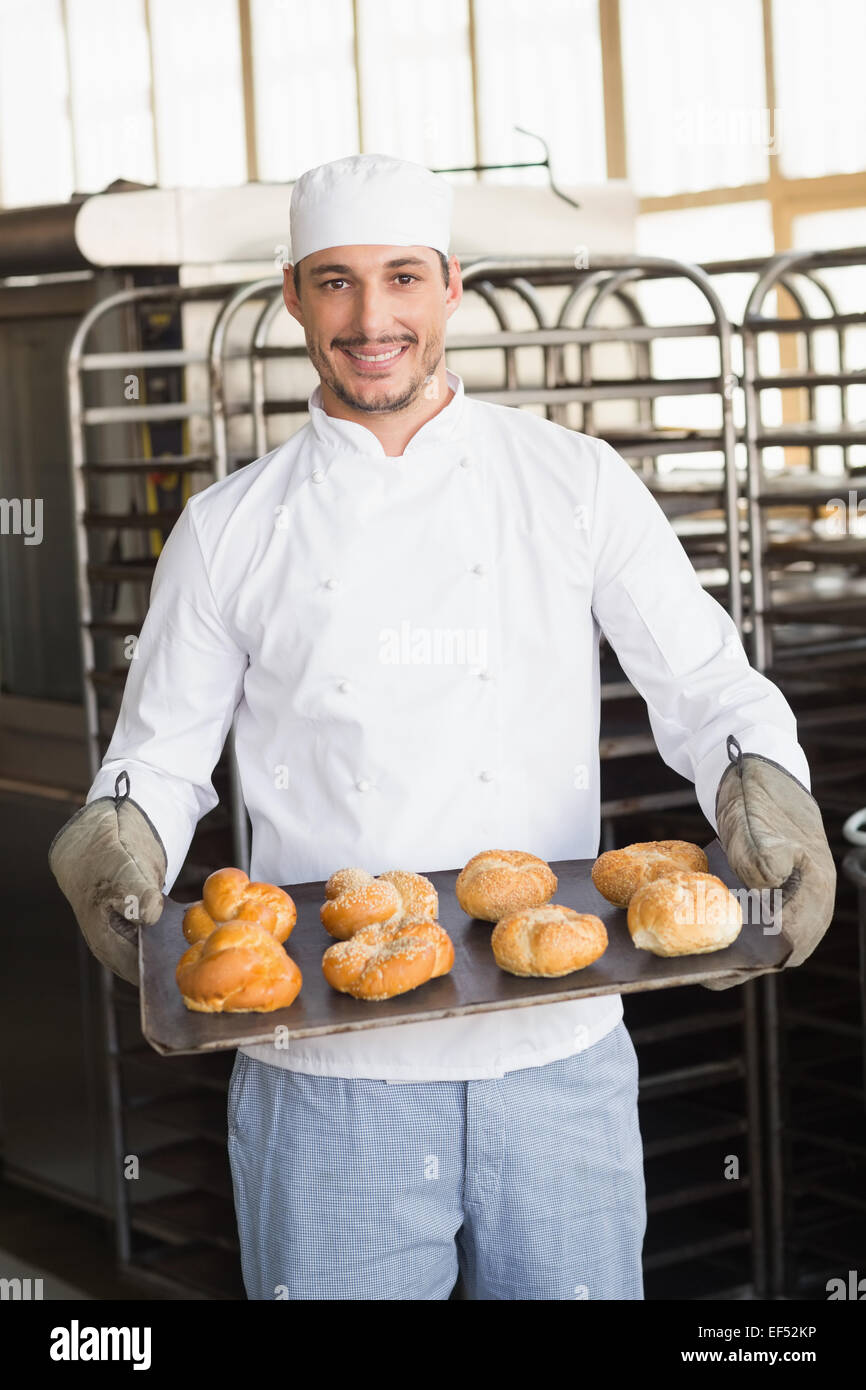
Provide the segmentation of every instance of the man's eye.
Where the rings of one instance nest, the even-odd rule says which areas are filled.
[[[341,276],[333,279],[323,282],[325,288],[329,288],[336,285],[348,283]],[[394,279],[415,282],[420,278],[409,273],[399,273]]]

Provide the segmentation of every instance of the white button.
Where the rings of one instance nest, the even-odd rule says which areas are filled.
[[[486,574],[486,568],[483,564],[479,563],[472,567],[472,572],[480,576]]]
[[[351,690],[351,684],[348,680],[343,680],[338,683],[338,687],[337,687],[340,692],[345,693]]]
[[[483,770],[480,774],[480,778],[482,781],[489,782],[493,780],[494,776],[493,772],[489,770]]]
[[[487,681],[493,679],[493,674],[491,671],[484,669],[478,673],[480,679]]]
[[[336,578],[328,578],[324,581],[325,587],[332,590],[338,587],[339,582]]]
[[[459,459],[459,465],[463,468],[467,468],[471,467],[472,461],[468,456],[464,456]]]
[[[362,792],[368,792],[371,788],[371,783],[366,779],[359,779],[356,783],[356,788]]]
[[[325,479],[325,473],[320,469],[314,469],[311,475],[311,480],[315,483],[322,483]]]

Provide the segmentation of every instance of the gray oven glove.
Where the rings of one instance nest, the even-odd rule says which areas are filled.
[[[168,861],[160,836],[144,811],[129,798],[129,776],[121,771],[115,783],[115,795],[98,797],[75,812],[54,837],[48,851],[49,867],[73,909],[77,922],[93,955],[116,974],[138,986],[138,925],[152,925],[160,918],[163,908],[162,890]],[[127,789],[121,794],[120,785],[125,777]]]
[[[784,968],[800,965],[814,951],[833,919],[837,872],[817,801],[800,781],[774,761],[759,754],[743,752],[735,736],[729,735],[726,744],[730,763],[721,778],[716,795],[715,809],[719,840],[735,874],[748,889],[781,889],[781,904],[777,921],[784,938],[793,948]],[[710,989],[726,989],[768,972],[731,972],[715,980],[700,982]]]

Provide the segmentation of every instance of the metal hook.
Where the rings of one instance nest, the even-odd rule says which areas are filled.
[[[538,162],[547,169],[550,188],[555,194],[576,209],[580,210],[581,205],[563,192],[555,183],[550,162],[550,155],[549,148],[545,140],[540,135],[515,125],[513,129],[539,141],[544,150],[545,156],[544,161]]]
[[[731,764],[736,764],[742,775],[743,755],[741,747],[734,734],[727,735],[726,746],[729,758]],[[732,751],[732,744],[736,750],[736,755]]]
[[[580,211],[581,205],[557,187],[553,177],[548,146],[542,137],[519,126],[514,126],[513,129],[539,141],[545,153],[544,160],[515,162],[498,164],[477,164],[469,166],[457,166],[438,169],[431,171],[440,174],[463,172],[478,172],[528,168],[546,168],[550,189],[557,196],[574,208]]]

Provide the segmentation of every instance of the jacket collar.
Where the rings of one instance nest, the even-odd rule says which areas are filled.
[[[321,385],[317,385],[308,399],[308,409],[312,428],[317,439],[326,446],[365,454],[383,459],[387,457],[381,443],[371,430],[360,423],[331,416],[323,409]],[[408,443],[405,453],[409,454],[431,445],[437,445],[457,436],[464,416],[465,398],[463,380],[456,373],[446,368],[446,382],[454,393],[447,404],[434,416],[423,424]]]

